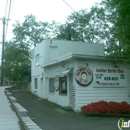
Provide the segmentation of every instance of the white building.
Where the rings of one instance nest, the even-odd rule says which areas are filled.
[[[60,105],[64,107],[70,107],[76,111],[81,111],[81,107],[89,103],[98,101],[102,100],[109,101],[115,101],[119,102],[124,101],[130,103],[130,70],[128,66],[125,61],[108,58],[104,57],[104,46],[101,44],[96,44],[81,42],[70,41],[56,40],[45,40],[39,44],[35,47],[33,51],[32,68],[32,75],[31,73],[32,78],[31,91],[36,95],[43,98]]]

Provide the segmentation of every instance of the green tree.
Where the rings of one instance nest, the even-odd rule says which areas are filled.
[[[57,36],[58,39],[75,40],[73,41],[85,41],[84,35],[86,25],[87,25],[90,18],[90,16],[88,12],[87,14],[87,10],[82,10],[78,12],[74,12],[69,16],[68,17],[65,24],[60,26],[59,34]]]
[[[47,32],[47,28],[48,24],[47,22],[43,23],[44,22],[38,22],[36,21],[36,17],[32,15],[27,15],[29,16],[26,16],[24,21],[23,23],[19,23],[19,21],[17,21],[14,25],[13,33],[14,35],[13,42],[14,40],[16,44],[16,42],[19,44],[23,43],[30,47],[32,46],[36,46],[36,44],[40,43],[45,37],[45,36]]]
[[[57,21],[52,21],[52,23],[44,22],[40,22],[42,21],[37,22],[35,16],[31,15],[26,16],[24,22],[20,24],[18,20],[14,26],[13,32],[14,36],[12,40],[6,45],[5,54],[5,72],[6,76],[11,75],[10,77],[18,77],[18,79],[22,79],[26,68],[28,69],[30,65],[31,52],[31,48],[32,48],[42,41],[44,39],[49,38],[53,38],[70,40],[86,42],[91,43],[97,43],[104,44],[106,50],[106,54],[112,57],[123,58],[130,58],[130,12],[130,3],[125,0],[103,0],[100,4],[96,4],[92,7],[90,11],[85,10],[81,10],[77,12],[73,12],[72,14],[67,17],[66,22],[65,24],[61,24],[56,22]],[[21,68],[25,70],[24,71],[20,70]],[[15,55],[15,58],[11,57]],[[18,74],[18,70],[20,73],[22,74]],[[25,60],[25,64],[23,63]],[[15,76],[18,75],[20,76]]]
[[[129,43],[130,31],[130,15],[129,17],[130,13],[129,14],[130,7],[129,3],[125,0],[104,0],[99,4],[95,4],[91,9],[89,12],[86,10],[81,10],[78,12],[74,12],[69,16],[68,17],[66,23],[60,27],[59,33],[57,36],[58,39],[62,39],[78,41],[83,41],[91,43],[97,43],[104,44],[106,55],[113,57],[121,58],[125,56],[125,55],[129,56],[130,54],[129,52],[130,48]]]
[[[110,6],[114,8],[116,12],[118,17],[116,19],[115,26],[116,30],[114,31],[116,31],[115,36],[118,40],[118,41],[120,44],[120,48],[121,56],[125,58],[130,58],[130,21],[129,23],[130,19],[130,3],[126,0],[110,0]]]
[[[117,39],[114,37],[115,29],[115,25],[114,27],[115,22],[116,14],[115,10],[110,6],[107,5],[111,3],[105,2],[100,3],[102,4],[97,4],[94,6],[93,6],[89,12],[86,10],[81,10],[78,12],[73,12],[70,16],[69,15],[65,24],[61,26],[59,35],[57,35],[58,40],[59,39],[62,39],[86,42],[93,43],[97,43],[104,44],[105,48],[106,48],[107,54],[112,54],[114,49],[115,50],[116,50],[118,46],[117,41],[116,43]]]
[[[30,75],[30,72],[28,70],[31,66],[31,64],[29,56],[31,54],[27,54],[29,53],[25,48],[23,45],[14,44],[11,42],[7,44],[6,43],[6,47],[4,55],[4,76],[9,78],[11,80],[19,81],[23,80],[24,76],[26,75]]]
[[[27,15],[29,16],[26,16],[24,21],[23,23],[19,23],[19,21],[16,22],[16,24],[14,24],[13,34],[14,34],[13,38],[10,42],[6,44],[5,48],[4,63],[4,76],[7,77],[12,80],[22,80],[25,75],[30,75],[30,71],[28,71],[31,66],[31,48],[32,48],[42,41],[43,39],[47,38],[56,37],[56,36],[58,32],[59,23],[52,21],[52,23],[44,22],[40,22],[42,21],[37,22],[35,16],[31,15]]]
[[[44,22],[39,21],[39,22],[36,21],[36,17],[33,15],[29,15],[25,16],[25,19],[23,23],[19,23],[19,21],[17,21],[14,25],[13,33],[14,35],[13,41],[17,42],[19,44],[23,43],[28,45],[27,46],[31,47],[35,46],[42,41],[47,38],[51,38],[56,37],[56,36],[58,32],[58,28],[60,24],[55,21],[52,21],[52,23]]]

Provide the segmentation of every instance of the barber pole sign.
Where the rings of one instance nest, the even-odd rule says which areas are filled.
[[[80,68],[77,70],[75,74],[75,78],[78,84],[82,86],[87,86],[91,83],[93,79],[93,75],[91,70],[87,67],[83,67],[81,68]]]

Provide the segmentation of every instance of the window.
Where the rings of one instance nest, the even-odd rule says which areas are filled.
[[[54,78],[49,78],[49,92],[54,92]]]
[[[40,54],[36,55],[35,61],[35,65],[38,66],[39,64],[39,55]]]
[[[38,84],[37,79],[36,77],[34,80],[34,88],[37,89],[38,88]]]
[[[67,76],[63,77],[60,77],[59,82],[60,85],[59,94],[67,95]]]

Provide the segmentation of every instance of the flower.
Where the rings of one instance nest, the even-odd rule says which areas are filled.
[[[99,101],[97,102],[93,102],[87,105],[83,105],[81,108],[81,110],[85,113],[106,113],[121,114],[125,114],[130,113],[130,105],[126,102],[124,101],[120,103],[119,102],[111,101],[110,102],[104,101]]]

